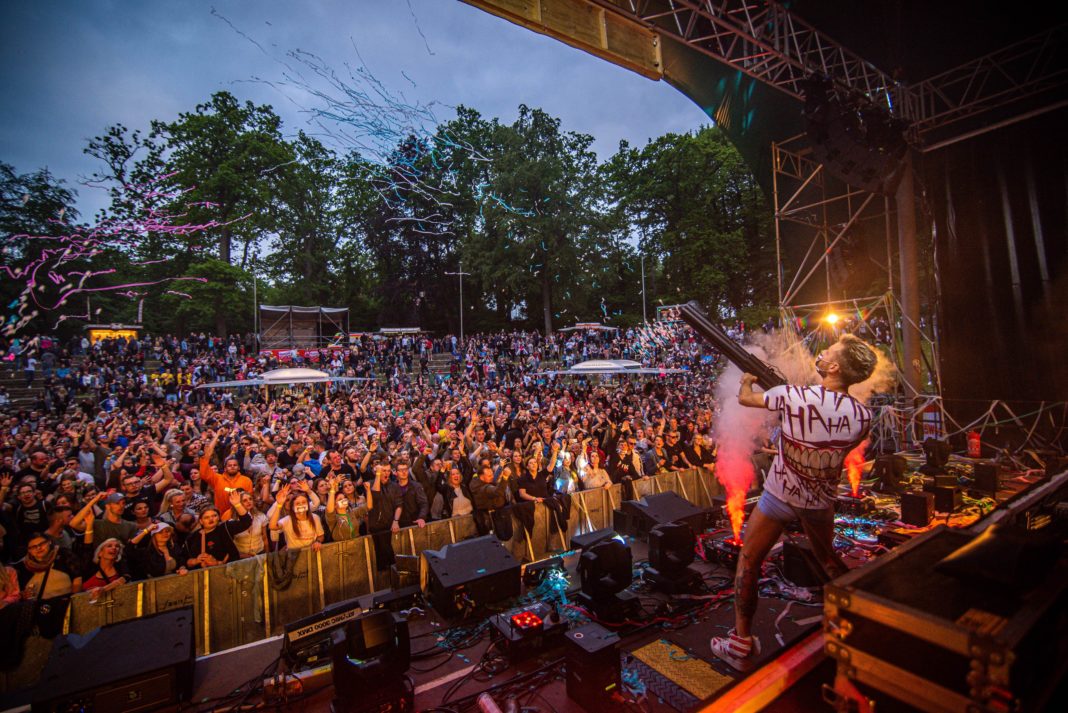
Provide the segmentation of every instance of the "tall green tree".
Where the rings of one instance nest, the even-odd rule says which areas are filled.
[[[20,310],[18,299],[34,276],[27,271],[49,256],[44,252],[62,250],[64,246],[56,241],[31,239],[36,236],[63,236],[76,230],[78,214],[74,207],[76,194],[46,169],[41,169],[28,173],[19,173],[9,164],[0,162],[0,239],[2,246],[0,253],[0,300],[4,325],[17,323],[35,309],[30,303]],[[22,330],[48,329],[48,315],[23,323]],[[47,278],[47,269],[41,269],[35,278],[36,290],[56,288]],[[85,268],[85,261],[79,261],[70,269]],[[38,295],[47,303],[49,297],[37,291]]]
[[[603,167],[614,206],[639,242],[639,249],[661,264],[658,291],[672,296],[671,301],[697,299],[710,309],[725,314],[773,300],[774,278],[774,256],[769,244],[770,208],[742,158],[721,131],[711,126],[690,134],[667,134],[638,149],[622,144],[619,151]]]
[[[269,213],[271,238],[267,255],[263,261],[274,281],[280,285],[287,285],[287,302],[311,305],[333,305],[338,272],[336,263],[339,252],[340,226],[338,192],[341,170],[337,156],[317,140],[301,132],[287,147],[291,158],[276,170]]]
[[[280,133],[281,120],[270,106],[240,102],[228,92],[216,92],[208,102],[197,106],[194,111],[180,114],[177,120],[170,122],[153,121],[153,137],[160,141],[167,152],[166,160],[177,184],[190,189],[184,200],[197,205],[188,211],[191,222],[221,221],[223,225],[213,231],[218,259],[227,263],[233,263],[233,246],[236,241],[241,247],[240,267],[244,268],[250,256],[250,250],[261,233],[277,182],[276,174],[292,156]]]
[[[579,289],[585,287],[581,281],[575,282],[576,270],[588,261],[599,260],[611,253],[610,235],[598,229],[597,212],[601,197],[601,184],[597,171],[596,156],[591,149],[593,138],[587,135],[561,131],[559,120],[538,109],[533,109],[520,105],[519,116],[511,126],[498,128],[501,135],[493,161],[492,199],[484,207],[484,214],[512,252],[509,261],[526,289],[526,304],[540,311],[545,332],[553,331],[555,301],[568,299],[568,288]]]
[[[176,183],[189,191],[181,198],[189,206],[187,213],[190,223],[202,223],[215,219],[222,224],[207,236],[215,242],[217,259],[227,264],[233,262],[233,247],[236,242],[240,247],[239,268],[245,269],[259,239],[270,227],[269,210],[277,182],[276,174],[293,156],[280,135],[281,120],[270,106],[239,102],[233,95],[225,91],[215,93],[209,101],[169,122],[153,121],[152,138],[161,143],[165,150],[165,159]],[[225,335],[227,331],[227,315],[220,311],[216,327],[217,334]]]

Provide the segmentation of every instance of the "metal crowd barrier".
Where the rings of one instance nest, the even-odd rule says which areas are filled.
[[[91,603],[88,593],[72,597],[68,623],[68,631],[82,635],[97,627],[190,605],[194,607],[197,655],[205,655],[281,634],[285,624],[316,613],[327,605],[389,587],[388,577],[376,573],[374,548],[369,535],[344,542],[327,544],[317,553],[307,550],[273,553],[183,575],[173,575],[120,586]],[[529,539],[517,519],[514,523],[514,537],[506,544],[518,559],[534,561],[568,549],[570,536],[612,526],[612,511],[621,503],[621,486],[573,493],[566,539],[544,506],[535,506],[535,527]],[[392,534],[395,553],[414,555],[477,535],[473,519],[466,516],[428,523],[424,528],[411,527]],[[635,483],[638,496],[673,490],[697,505],[706,506],[723,490],[709,469],[668,472]]]

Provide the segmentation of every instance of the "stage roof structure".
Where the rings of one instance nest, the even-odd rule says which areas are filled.
[[[330,344],[337,333],[347,333],[349,329],[349,310],[345,308],[337,308],[317,306],[273,305],[259,305],[260,343],[261,349],[319,348]]]

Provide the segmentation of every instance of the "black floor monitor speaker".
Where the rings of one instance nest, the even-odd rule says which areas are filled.
[[[697,506],[676,493],[670,491],[644,497],[639,500],[624,501],[621,505],[621,510],[631,521],[635,532],[625,533],[638,537],[646,537],[651,529],[657,525],[678,522],[688,524],[695,534],[703,533],[708,523],[710,509]]]
[[[469,614],[480,606],[516,596],[520,593],[520,581],[521,565],[493,534],[444,546],[441,550],[427,550],[423,552],[428,568],[427,592],[432,606],[441,616],[450,617]]]
[[[935,497],[933,493],[925,492],[917,493],[903,493],[901,497],[901,521],[908,525],[923,527],[929,525],[934,513],[934,505]]]
[[[998,464],[989,462],[978,462],[974,464],[974,489],[990,496],[995,496],[999,488]]]
[[[139,713],[190,701],[192,697],[195,655],[195,632],[193,610],[188,607],[98,628],[84,635],[71,634],[57,638],[34,693],[31,710],[35,713],[57,713],[71,711],[92,711],[96,713]]]
[[[807,537],[784,538],[783,545],[783,577],[792,584],[799,587],[810,588],[820,587],[830,581],[830,577],[824,566],[817,558]]]
[[[595,530],[588,533],[571,536],[571,548],[581,551],[585,550],[602,540],[617,536],[617,532],[612,528],[602,528],[604,529]]]

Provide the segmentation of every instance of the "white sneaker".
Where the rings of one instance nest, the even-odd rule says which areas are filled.
[[[753,659],[761,653],[760,640],[754,636],[746,638],[738,636],[732,629],[726,637],[713,637],[710,641],[710,646],[713,654],[730,665],[734,669],[741,671],[750,667]]]

